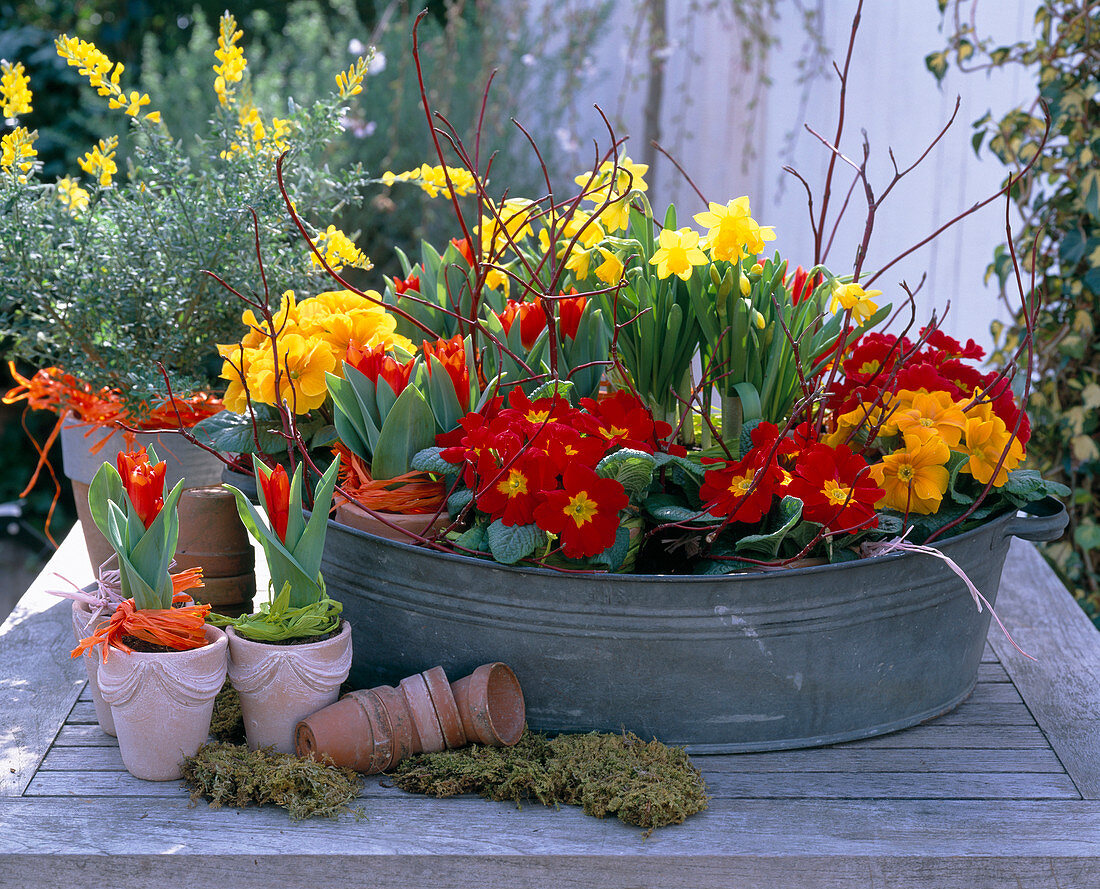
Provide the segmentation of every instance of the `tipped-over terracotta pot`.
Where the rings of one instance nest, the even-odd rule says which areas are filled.
[[[112,648],[98,669],[98,679],[103,698],[111,707],[123,762],[131,775],[146,780],[172,780],[181,778],[180,764],[185,757],[192,756],[207,739],[215,697],[225,681],[227,661],[227,638],[220,629],[208,625],[205,629],[207,644],[197,649],[159,653],[125,652]]]
[[[295,728],[299,721],[336,701],[341,683],[348,677],[352,659],[352,639],[350,623],[343,621],[339,632],[331,638],[311,643],[279,645],[251,641],[238,634],[232,626],[227,629],[229,651],[228,676],[239,697],[248,744],[251,749],[270,746],[283,753],[293,753]]]
[[[82,656],[88,677],[89,688],[100,728],[109,735],[115,736],[116,732],[110,705],[105,702],[99,687],[98,672],[101,656],[95,649],[84,651]],[[74,600],[72,604],[72,620],[74,636],[78,643],[92,634],[96,624],[109,618],[105,613],[95,622],[91,622],[92,608],[86,603]]]
[[[451,684],[440,666],[402,680],[397,688],[382,686],[352,693],[298,723],[295,735],[298,756],[330,757],[336,764],[370,774],[388,770],[410,754],[432,752],[478,742],[493,746],[511,746],[519,740],[525,724],[525,707],[522,692],[514,673],[504,663],[482,665],[470,676]]]

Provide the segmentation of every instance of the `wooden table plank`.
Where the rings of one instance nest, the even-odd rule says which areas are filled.
[[[1100,687],[1100,647],[1096,628],[1062,587],[1059,580],[1032,545],[1014,539],[998,596],[999,614],[1011,630],[1018,645],[1038,660],[1032,661],[1019,654],[1004,638],[991,633],[993,647],[1083,796],[1088,799],[1100,799],[1100,707],[1097,700]]]
[[[68,587],[52,574],[56,571],[79,585],[90,582],[91,573],[82,536],[78,533],[70,533],[31,587],[0,627],[0,755],[0,797],[19,795],[28,784],[84,684],[85,674],[82,662],[70,658],[73,641],[70,602],[48,594],[47,589]]]
[[[719,801],[706,813],[644,839],[640,832],[611,821],[597,822],[568,807],[558,812],[535,805],[517,813],[512,806],[476,800],[385,802],[385,815],[371,812],[383,802],[365,801],[367,821],[350,819],[289,825],[281,812],[188,808],[185,801],[119,800],[107,808],[98,800],[26,799],[0,802],[0,820],[11,827],[0,838],[5,865],[26,884],[108,884],[119,889],[157,885],[193,885],[197,873],[210,886],[225,881],[236,889],[282,885],[398,887],[542,887],[643,886],[757,889],[847,889],[857,886],[897,889],[931,885],[987,889],[1085,889],[1100,884],[1100,809],[1094,801],[1004,803],[979,807],[959,801],[929,801],[915,807],[906,801]]]

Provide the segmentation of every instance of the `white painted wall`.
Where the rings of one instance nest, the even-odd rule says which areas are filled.
[[[870,139],[872,184],[881,189],[893,174],[887,151],[891,146],[902,168],[913,161],[949,118],[957,93],[963,102],[955,124],[932,155],[894,189],[878,216],[865,270],[875,269],[999,186],[1005,171],[992,156],[975,157],[970,145],[971,123],[991,108],[997,114],[1030,99],[1035,87],[1019,74],[948,74],[941,90],[924,66],[924,55],[943,47],[935,0],[866,0],[850,76],[848,121],[842,147],[850,156],[859,157],[862,128]],[[758,221],[776,226],[779,250],[797,264],[812,261],[812,241],[802,186],[780,170],[790,162],[815,186],[822,184],[829,153],[808,132],[800,132],[789,155],[787,135],[798,128],[801,93],[792,61],[804,40],[793,0],[781,0],[777,32],[787,36],[766,62],[772,82],[754,112],[746,107],[759,82],[759,71],[744,71],[738,50],[740,35],[725,2],[701,4],[687,0],[669,0],[670,42],[662,141],[683,164],[709,199],[721,201],[748,193]],[[914,286],[926,270],[929,276],[919,296],[919,320],[950,302],[952,307],[943,326],[946,332],[990,345],[989,321],[1007,313],[982,278],[995,245],[1004,241],[1004,204],[998,201],[888,272],[877,284],[890,299],[899,296],[902,279]],[[583,143],[601,132],[586,109],[594,102],[615,114],[633,138],[628,152],[636,159],[642,154],[645,44],[626,26],[602,38],[593,55],[600,69],[588,94],[579,97],[569,131]],[[1007,41],[1029,33],[1032,0],[997,0],[979,5],[979,27]],[[828,259],[834,270],[849,269],[863,229],[866,208],[857,189]],[[811,83],[805,120],[830,139],[836,126],[836,77],[830,74]],[[823,38],[842,63],[856,0],[821,0]],[[698,199],[666,161],[658,168],[655,206],[672,199],[681,210],[681,223],[700,208]],[[839,166],[832,206],[839,207],[851,180],[848,169]],[[620,8],[634,8],[636,0],[618,0]],[[746,139],[756,158],[745,159]]]

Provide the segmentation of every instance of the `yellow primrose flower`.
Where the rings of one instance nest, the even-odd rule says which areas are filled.
[[[950,448],[938,437],[924,442],[908,441],[905,448],[883,457],[883,462],[870,466],[870,475],[878,487],[886,492],[886,498],[882,505],[904,513],[931,514],[938,510],[949,482],[949,474],[946,465],[950,457]]]
[[[397,319],[385,309],[381,295],[374,291],[366,291],[369,298],[347,290],[326,292],[298,303],[296,317],[300,332],[307,337],[322,339],[330,344],[338,358],[342,359],[350,343],[354,342],[361,347],[383,346],[388,350],[398,347],[410,352],[416,351],[412,341],[396,332]]]
[[[373,269],[373,264],[351,240],[347,235],[333,225],[329,225],[324,233],[319,234],[313,242],[328,264],[334,271],[339,272],[343,269],[345,265],[365,270]],[[320,267],[321,263],[316,254],[311,251],[310,256],[314,266]]]
[[[624,267],[622,262],[614,252],[601,246],[597,248],[599,252],[603,257],[603,261],[594,271],[595,276],[602,282],[610,286],[616,286],[622,278]]]
[[[57,191],[60,202],[68,208],[71,214],[76,215],[88,207],[90,202],[90,194],[80,186],[77,181],[69,177],[64,177],[57,182]]]
[[[26,174],[30,172],[33,167],[37,152],[33,145],[37,137],[37,131],[28,131],[26,127],[18,127],[10,133],[4,135],[0,141],[0,170],[13,174],[20,183],[24,183],[28,180]]]
[[[650,259],[650,264],[657,266],[658,278],[663,279],[675,274],[683,280],[688,280],[692,274],[693,267],[707,264],[707,257],[698,246],[700,238],[699,233],[689,228],[682,228],[676,231],[662,229],[659,236],[659,248]]]
[[[850,311],[855,319],[861,322],[870,318],[878,308],[871,298],[883,294],[880,290],[864,291],[859,284],[854,282],[847,284],[834,284],[830,309],[835,314],[839,308]]]
[[[283,333],[278,338],[279,369],[278,390],[276,394],[276,373],[271,349],[258,349],[249,366],[246,379],[254,401],[273,405],[284,401],[298,415],[322,406],[328,396],[325,373],[336,371],[337,361],[330,344],[323,340],[305,337],[295,333]]]
[[[85,173],[97,179],[101,187],[106,187],[110,185],[114,176],[117,172],[117,166],[115,162],[115,154],[119,141],[117,136],[112,136],[105,140],[99,140],[98,144],[78,159],[78,164]]]
[[[29,88],[30,78],[25,73],[24,65],[19,61],[13,65],[0,59],[0,118],[13,118],[23,114],[28,114],[32,112],[32,93]]]
[[[221,106],[226,107],[233,101],[235,91],[234,86],[242,80],[247,63],[243,50],[237,44],[243,35],[242,31],[237,29],[236,18],[227,11],[222,14],[219,24],[218,48],[213,52],[218,62],[212,67],[216,75],[214,89]]]
[[[969,458],[961,469],[971,475],[981,484],[988,484],[992,478],[994,487],[1002,487],[1007,480],[1007,474],[1018,467],[1025,457],[1022,443],[1008,430],[1004,421],[990,410],[988,420],[978,416],[968,416],[964,432],[964,440],[960,448]],[[1008,451],[994,478],[994,471],[1007,447]]]
[[[854,430],[861,428],[868,432],[879,427],[879,435],[884,434],[879,426],[883,416],[883,407],[864,402],[851,410],[836,417],[836,428],[834,432],[826,434],[821,440],[830,447],[835,448],[848,441]]]
[[[765,242],[776,239],[772,226],[761,226],[752,218],[748,195],[729,201],[725,206],[713,202],[709,202],[709,210],[695,215],[693,220],[708,229],[703,245],[715,260],[738,261],[746,255],[756,255],[764,249]]]
[[[951,448],[956,447],[960,442],[966,423],[966,418],[961,409],[949,393],[941,391],[931,392],[922,391],[913,394],[910,408],[896,411],[891,417],[897,429],[907,440],[911,437],[919,441],[925,441],[937,435]]]

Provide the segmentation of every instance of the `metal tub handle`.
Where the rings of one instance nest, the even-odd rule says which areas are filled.
[[[1005,536],[1014,536],[1025,540],[1037,542],[1047,542],[1055,540],[1062,535],[1068,523],[1068,515],[1064,503],[1050,496],[1029,504],[1024,511],[1027,515],[1019,515],[1006,525]]]

